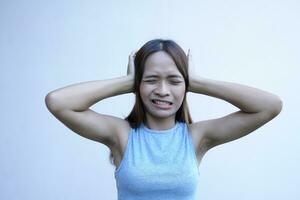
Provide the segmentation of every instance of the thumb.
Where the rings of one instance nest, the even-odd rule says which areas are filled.
[[[188,70],[190,75],[196,74],[195,73],[195,66],[194,65],[192,53],[190,49],[188,51]]]

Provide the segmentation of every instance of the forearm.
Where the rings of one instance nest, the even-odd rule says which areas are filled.
[[[282,104],[281,100],[278,96],[265,91],[260,90],[255,88],[239,84],[209,79],[201,77],[191,77],[190,82],[189,91],[203,94],[225,100],[226,101],[234,105],[243,111],[249,113],[253,113],[265,111],[275,113],[280,112]]]
[[[75,84],[58,89],[51,92],[46,96],[46,102],[47,106],[52,108],[56,110],[63,109],[70,109],[76,111],[82,111],[86,110],[94,104],[103,99],[114,96],[132,92],[133,85],[134,81],[132,77],[128,76],[121,77],[112,79],[91,81],[80,83]]]

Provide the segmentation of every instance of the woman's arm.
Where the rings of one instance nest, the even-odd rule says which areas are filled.
[[[99,80],[80,83],[75,84],[58,89],[51,92],[46,96],[45,101],[47,107],[52,114],[60,121],[69,128],[83,137],[103,143],[110,147],[115,145],[118,140],[118,134],[122,131],[129,129],[129,124],[123,119],[107,115],[101,114],[89,109],[92,105],[103,99],[114,96],[132,92],[133,90],[134,78],[133,73],[134,75],[134,51],[129,57],[127,76],[105,80]]]
[[[190,83],[188,91],[198,93],[222,99],[234,105],[240,109],[240,111],[235,112],[221,118],[203,121],[194,124],[195,129],[200,131],[204,128],[204,137],[207,141],[208,149],[217,145],[237,139],[246,135],[255,130],[274,118],[281,112],[282,106],[282,101],[278,96],[262,90],[240,84],[215,80],[205,78],[198,76],[194,76],[190,72]]]
[[[79,112],[86,110],[94,104],[103,99],[114,96],[132,92],[133,82],[133,78],[129,76],[126,76],[117,78],[105,80],[99,80],[80,83],[75,84],[58,89],[51,92],[46,96],[46,103],[48,108],[53,111],[58,111],[62,109],[64,110],[66,109]]]
[[[221,81],[209,79],[201,77],[195,77],[191,76],[190,79],[189,91],[196,93],[199,93],[224,100],[234,105],[239,108],[246,113],[252,113],[265,112],[271,115],[277,115],[281,110],[282,106],[282,102],[279,97],[275,95],[265,91],[248,86],[235,83]]]

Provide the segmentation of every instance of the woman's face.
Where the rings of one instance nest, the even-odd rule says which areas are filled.
[[[185,92],[185,83],[184,79],[182,75],[177,68],[175,63],[170,55],[163,51],[159,51],[152,54],[148,57],[145,63],[145,67],[140,86],[140,93],[142,101],[146,111],[146,117],[159,118],[169,118],[174,121],[176,113],[182,104],[184,98]]]

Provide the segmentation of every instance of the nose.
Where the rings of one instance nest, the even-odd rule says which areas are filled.
[[[161,81],[155,89],[154,92],[156,95],[163,96],[168,96],[170,93],[168,85],[163,81]]]

